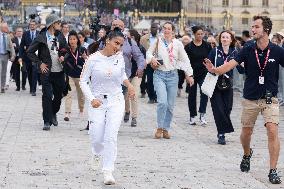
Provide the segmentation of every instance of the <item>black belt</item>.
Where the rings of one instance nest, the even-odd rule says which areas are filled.
[[[260,99],[266,99],[266,96],[264,94],[261,98],[260,96]],[[276,98],[276,96],[272,96],[272,98]]]
[[[9,53],[2,54],[1,52],[0,55],[7,55]]]

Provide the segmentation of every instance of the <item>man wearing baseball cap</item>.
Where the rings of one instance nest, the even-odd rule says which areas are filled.
[[[30,46],[27,52],[29,58],[35,63],[39,66],[41,74],[42,90],[43,94],[42,99],[43,115],[44,125],[43,130],[50,130],[51,125],[57,126],[58,124],[56,114],[59,111],[63,95],[63,91],[65,87],[65,80],[62,63],[64,59],[64,52],[66,49],[67,44],[64,40],[58,41],[57,37],[60,32],[61,26],[61,21],[59,17],[55,14],[51,14],[46,17],[46,28],[42,29],[40,33]],[[38,51],[38,53],[35,52]]]

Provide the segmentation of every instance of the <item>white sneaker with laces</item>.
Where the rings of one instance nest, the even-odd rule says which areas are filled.
[[[96,155],[93,155],[91,159],[91,168],[94,170],[98,170],[100,166],[100,159],[101,161],[100,156]]]
[[[196,125],[196,117],[190,117],[189,124],[192,125]]]
[[[104,184],[107,185],[114,185],[115,184],[115,180],[112,174],[112,171],[105,171],[107,170],[103,171],[104,180]]]
[[[206,114],[202,113],[200,115],[200,122],[202,126],[206,126],[207,124],[206,117],[205,119],[205,115]]]

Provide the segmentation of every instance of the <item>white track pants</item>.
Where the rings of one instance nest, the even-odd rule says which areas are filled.
[[[101,156],[103,161],[102,166],[102,170],[107,170],[114,171],[114,163],[116,159],[117,155],[117,137],[119,128],[123,117],[125,105],[123,94],[121,94],[114,96],[109,97],[105,99],[99,98],[104,102],[99,108],[95,108],[89,107],[89,119],[90,123],[89,132],[92,145],[92,150],[93,154]]]

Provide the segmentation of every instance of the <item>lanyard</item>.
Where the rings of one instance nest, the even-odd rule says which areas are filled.
[[[270,53],[270,49],[268,49],[265,60],[263,67],[261,67],[258,54],[257,51],[257,49],[255,49],[255,53],[257,62],[260,69],[261,75],[262,76],[263,76],[263,72],[268,62],[269,55]]]
[[[225,53],[222,52],[224,51],[219,50],[217,50],[221,52],[223,61],[225,62],[223,63],[226,63],[229,56],[229,51],[228,54],[225,59]]]
[[[72,55],[75,60],[75,64],[77,65],[78,60],[79,50],[77,50],[76,55],[77,56],[74,55],[70,47],[71,56]]]
[[[172,42],[169,44],[167,43],[165,39],[163,39],[164,44],[168,51],[170,60],[170,62],[172,65],[174,60],[173,49],[173,43]]]

